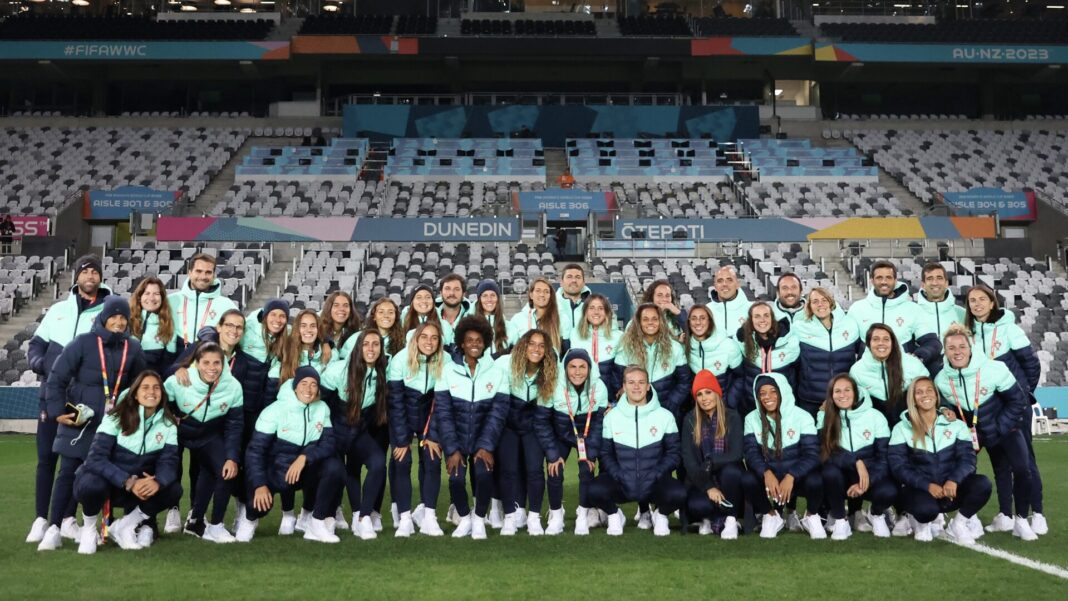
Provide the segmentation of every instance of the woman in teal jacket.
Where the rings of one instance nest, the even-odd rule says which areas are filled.
[[[788,322],[775,321],[772,306],[765,302],[755,302],[749,307],[748,317],[738,331],[737,338],[743,355],[742,370],[745,384],[741,388],[744,393],[734,407],[743,415],[749,415],[756,407],[755,389],[753,383],[760,374],[778,373],[784,376],[792,390],[797,387],[800,350],[797,339],[792,333]],[[814,408],[809,414],[814,418]]]
[[[723,399],[729,407],[737,407],[745,384],[741,367],[742,355],[740,346],[736,344],[731,334],[717,327],[711,310],[705,305],[694,305],[689,311],[686,326],[687,330],[686,355],[691,372],[696,374],[703,370],[710,371],[716,378],[723,392]]]
[[[849,369],[849,374],[868,395],[874,407],[885,416],[891,429],[898,423],[905,408],[904,403],[906,392],[915,379],[929,375],[923,363],[913,355],[904,353],[892,329],[885,325],[876,323],[870,326],[865,335],[866,350],[858,361]]]
[[[158,277],[150,276],[143,279],[132,292],[130,299],[131,316],[130,323],[130,335],[140,341],[148,369],[161,374],[171,367],[177,355],[178,333],[175,326],[171,304],[167,302],[165,286]]]
[[[820,438],[820,454],[826,503],[829,508],[828,529],[832,531],[831,540],[846,540],[852,533],[850,522],[846,518],[846,499],[858,501],[871,500],[871,512],[866,516],[876,537],[885,538],[891,535],[883,513],[897,500],[898,486],[890,475],[886,457],[890,431],[885,417],[873,408],[865,393],[848,374],[838,374],[828,384],[827,399],[817,417],[817,426]]]
[[[988,501],[992,491],[990,480],[976,472],[976,457],[968,427],[963,420],[950,420],[938,411],[939,395],[930,377],[920,377],[910,387],[906,397],[907,415],[893,428],[888,451],[890,469],[895,479],[903,485],[902,501],[912,518],[914,538],[927,543],[933,539],[932,523],[939,514],[958,510],[958,515],[950,522],[947,533],[956,542],[970,544],[976,541],[968,523]]]
[[[200,468],[192,512],[184,527],[186,533],[217,543],[235,542],[232,535],[222,524],[237,477],[242,456],[242,434],[244,427],[243,395],[241,385],[224,367],[224,353],[218,345],[211,342],[200,344],[185,367],[190,383],[187,387],[180,384],[176,376],[172,376],[165,381],[164,386],[179,424],[178,436],[180,445],[190,451]],[[211,498],[215,498],[210,521],[205,525],[204,518]]]
[[[800,522],[814,540],[827,537],[823,525],[817,512],[823,500],[823,486],[819,465],[819,445],[814,421],[809,413],[795,406],[794,394],[785,376],[774,372],[757,376],[754,386],[754,396],[759,400],[758,407],[744,419],[744,453],[748,469],[759,482],[763,482],[767,496],[758,495],[753,499],[754,513],[764,516],[759,534],[763,538],[774,538],[786,523],[774,506],[786,508],[796,496],[805,496],[809,505],[806,515]]]
[[[118,403],[103,421],[94,439],[86,462],[78,471],[75,481],[75,495],[83,509],[83,524],[79,541],[79,554],[94,554],[98,546],[97,524],[101,511],[108,500],[113,508],[123,507],[124,516],[108,525],[108,533],[122,549],[140,549],[150,546],[154,537],[150,526],[141,524],[177,502],[182,495],[178,472],[177,427],[166,398],[161,377],[152,370],[140,374],[120,397]]]
[[[614,358],[618,351],[622,333],[618,328],[611,302],[602,294],[589,294],[583,303],[580,319],[570,333],[568,348],[585,350],[590,357],[601,381],[610,393],[618,391],[622,385],[614,382]]]
[[[556,297],[551,284],[546,278],[540,277],[532,280],[528,293],[528,300],[521,310],[510,318],[507,327],[510,344],[514,345],[527,332],[534,329],[539,329],[547,334],[551,346],[559,357],[567,350],[564,346],[568,333],[561,330],[561,319]]]
[[[388,422],[388,407],[386,377],[387,359],[382,347],[382,337],[377,331],[368,329],[359,334],[355,347],[346,362],[340,362],[327,371],[323,379],[324,396],[331,407],[332,420],[337,440],[337,451],[344,458],[346,470],[345,483],[353,513],[351,525],[353,534],[364,540],[371,540],[378,537],[371,517],[379,491],[384,487],[386,475],[386,450],[374,436],[373,428],[385,429]],[[361,471],[366,470],[361,489]]]

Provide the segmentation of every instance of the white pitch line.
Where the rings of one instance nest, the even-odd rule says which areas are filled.
[[[1066,580],[1068,580],[1068,570],[1058,566],[1034,560],[1006,551],[977,543],[970,545],[959,544],[954,541],[946,540],[960,547],[978,552],[1038,571]]]

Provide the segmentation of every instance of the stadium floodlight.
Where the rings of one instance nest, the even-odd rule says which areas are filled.
[[[244,7],[239,10],[239,12],[245,14],[249,14],[256,13],[256,9],[254,8],[248,7]]]
[[[232,4],[231,0],[214,0],[214,4],[218,6],[229,6]]]
[[[90,4],[88,0],[72,0],[70,4],[77,6],[89,6],[89,3]]]
[[[339,6],[338,4],[326,4],[322,7],[324,11],[330,12],[334,12],[338,11],[340,7]]]
[[[180,10],[184,12],[194,12],[198,10],[198,8],[195,4],[188,2],[183,2],[181,6]]]

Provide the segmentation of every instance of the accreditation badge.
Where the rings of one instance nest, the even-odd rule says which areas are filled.
[[[578,457],[580,461],[588,461],[585,440],[583,437],[578,437],[576,442],[577,442]]]

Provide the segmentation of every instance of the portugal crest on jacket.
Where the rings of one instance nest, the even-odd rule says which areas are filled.
[[[655,425],[651,427],[649,431],[651,436],[655,437],[657,435],[658,431],[657,427]]]
[[[900,327],[904,326],[905,321],[903,317],[899,316],[896,320],[897,325]]]
[[[872,437],[872,431],[869,429],[867,429],[863,431],[863,435],[864,439],[870,441]]]
[[[985,387],[980,388],[980,393],[981,397],[986,397],[989,393],[989,392],[988,388],[984,386]]]
[[[320,421],[315,424],[315,426],[316,430],[321,433],[323,430],[323,423]]]
[[[220,412],[222,413],[226,413],[228,408],[228,403],[224,402],[220,404]]]
[[[792,439],[796,436],[796,432],[793,428],[789,428],[791,429],[787,430],[786,435],[788,439]]]
[[[163,443],[164,439],[164,434],[161,432],[157,432],[156,436],[155,437],[156,443],[159,444]]]
[[[486,387],[487,393],[492,393],[493,391],[494,385],[491,383],[487,383]]]

